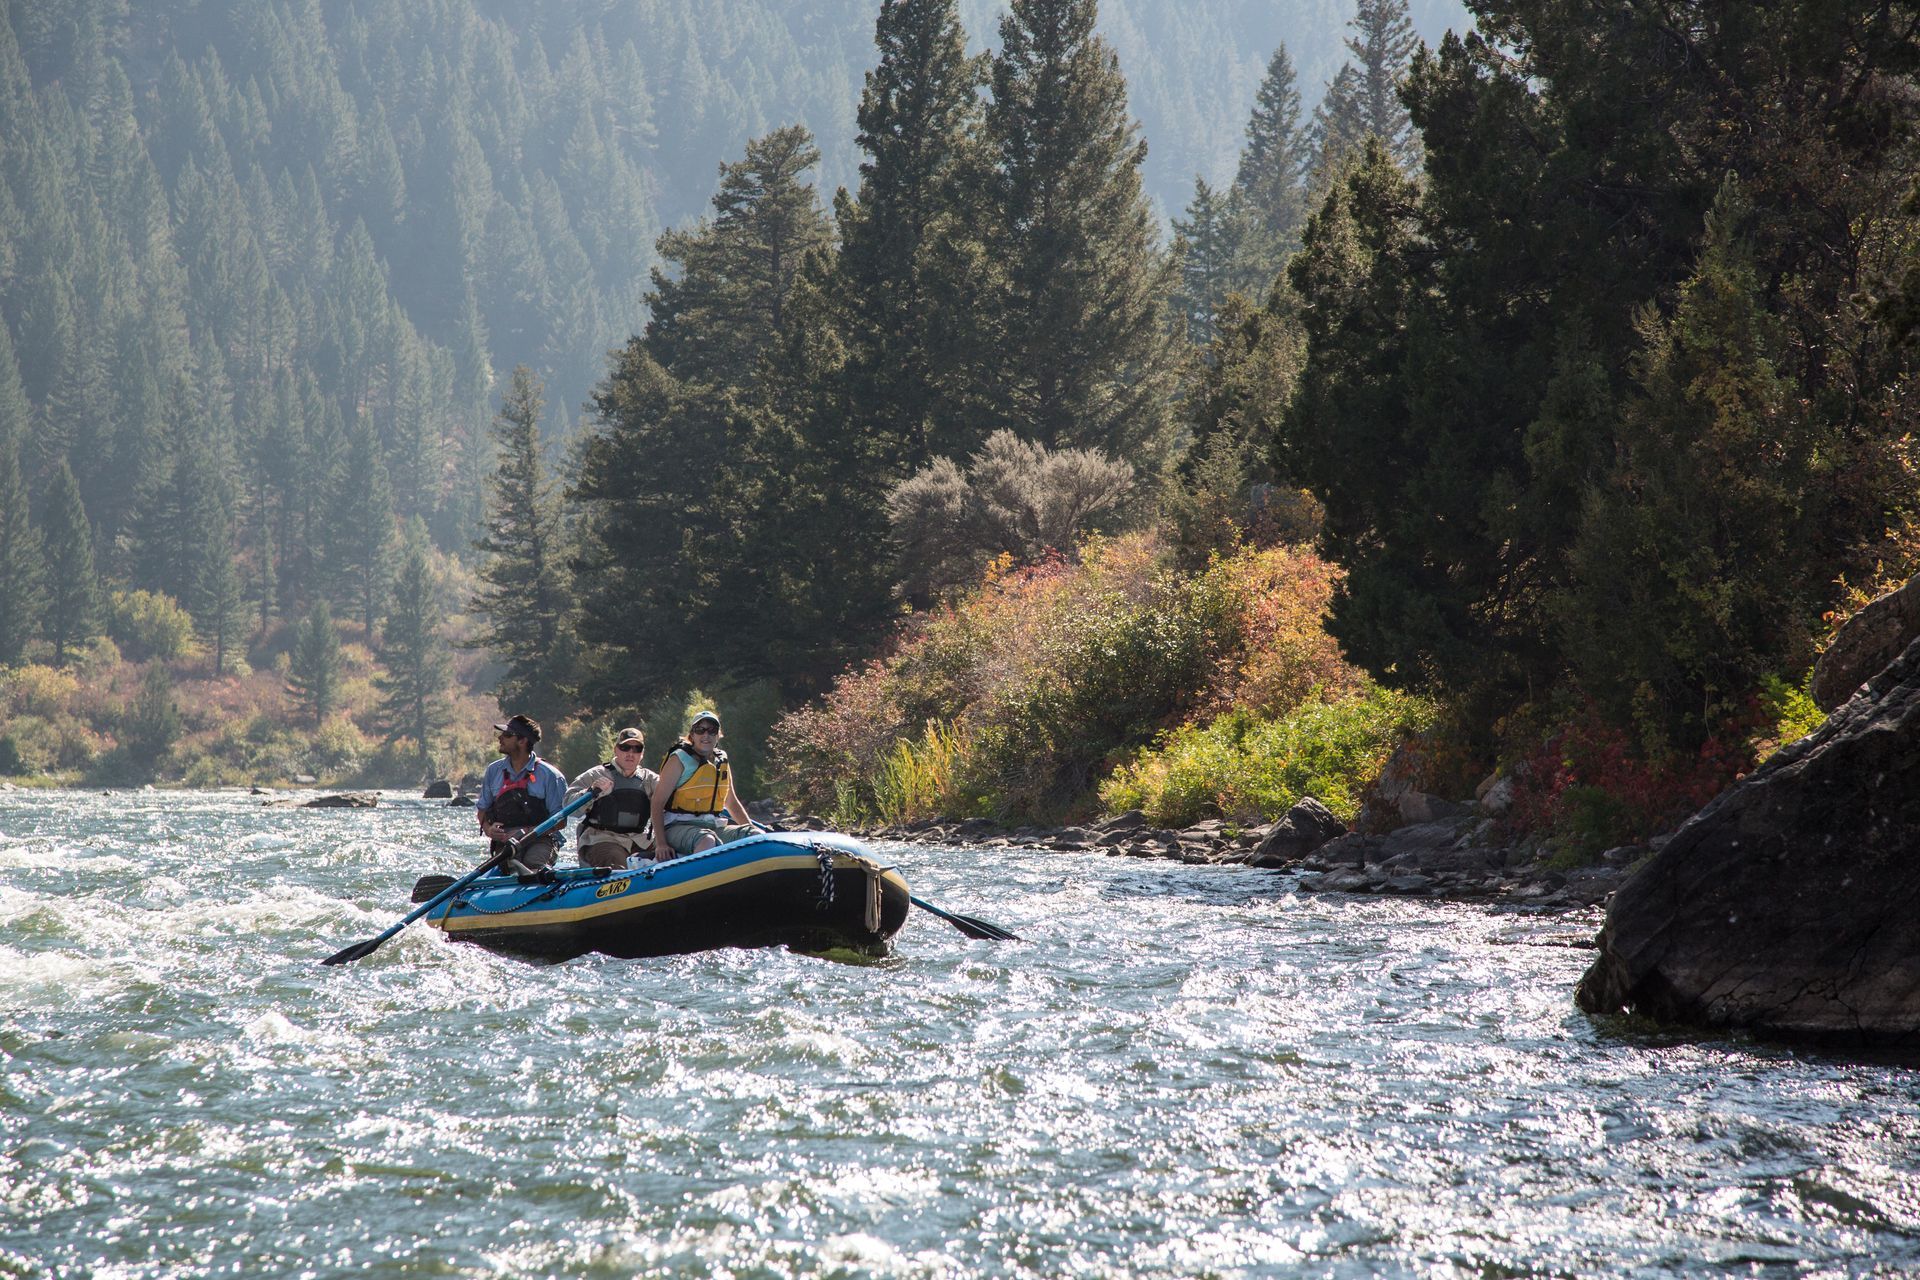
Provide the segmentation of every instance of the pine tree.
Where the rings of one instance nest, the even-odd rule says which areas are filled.
[[[82,646],[99,632],[101,607],[100,587],[95,569],[91,530],[78,486],[64,457],[55,468],[45,506],[42,535],[45,552],[47,605],[42,627],[53,648],[54,664],[63,665],[70,648]]]
[[[184,731],[184,722],[174,697],[173,684],[164,661],[156,659],[148,663],[136,699],[129,705],[118,738],[133,770],[144,777],[157,773],[166,755]]]
[[[1312,150],[1304,130],[1295,70],[1284,44],[1271,57],[1246,128],[1246,139],[1233,185],[1274,249],[1268,258],[1276,271],[1282,256],[1297,246],[1300,227],[1305,217],[1305,185],[1312,161]]]
[[[19,463],[19,453],[14,440],[0,440],[0,668],[20,662],[27,643],[38,629],[46,602],[42,545],[29,517],[29,501]]]
[[[791,125],[748,142],[744,160],[722,167],[713,220],[688,231],[668,231],[659,238],[658,255],[679,267],[677,276],[655,268],[648,300],[652,315],[645,334],[650,355],[678,379],[714,386],[749,387],[756,381],[765,355],[788,330],[787,300],[808,253],[825,249],[832,235],[811,186],[800,178],[820,160],[808,130]]]
[[[199,634],[212,650],[214,677],[225,675],[230,652],[243,642],[250,619],[246,588],[234,555],[229,501],[215,504],[222,518],[210,523],[187,594]]]
[[[470,606],[488,620],[473,644],[485,647],[506,666],[498,686],[501,702],[525,709],[538,720],[553,721],[572,709],[565,691],[570,679],[571,637],[568,624],[571,595],[554,489],[546,475],[541,446],[542,383],[523,365],[515,369],[493,427],[498,459],[490,478],[484,536],[473,544],[482,557],[476,573],[483,585]]]
[[[393,510],[387,474],[371,419],[361,416],[349,436],[344,466],[327,522],[329,575],[345,600],[356,607],[370,644],[374,641],[376,624],[384,604],[391,568]]]
[[[573,494],[583,509],[574,579],[580,587],[580,637],[598,657],[586,691],[598,705],[635,705],[670,688],[768,673],[782,628],[769,628],[769,604],[799,595],[790,542],[782,544],[790,479],[812,465],[795,437],[791,382],[775,378],[788,343],[807,339],[795,303],[806,263],[829,253],[832,230],[803,174],[818,158],[808,132],[794,126],[749,142],[743,161],[723,167],[713,221],[660,236],[660,256],[680,268],[676,278],[657,270],[646,334],[628,344],[594,398],[598,424],[581,457]],[[673,458],[635,474],[635,458]]]
[[[1155,468],[1166,446],[1174,347],[1163,317],[1175,264],[1157,248],[1152,215],[1141,193],[1140,167],[1146,151],[1127,109],[1126,89],[1114,54],[1094,32],[1094,0],[1015,0],[1000,26],[1001,48],[993,62],[986,128],[998,168],[992,186],[993,222],[988,243],[998,294],[983,314],[1000,359],[984,371],[999,424],[1049,447],[1097,447]]]
[[[1315,109],[1309,131],[1312,158],[1308,188],[1316,204],[1336,178],[1341,167],[1355,151],[1368,133],[1362,97],[1365,88],[1362,74],[1350,63],[1346,63],[1328,85],[1321,102]]]
[[[382,697],[379,715],[387,743],[410,740],[424,757],[438,733],[451,721],[451,705],[447,693],[452,666],[438,627],[438,587],[428,561],[428,543],[425,525],[417,519],[409,523],[403,557],[381,650],[385,673],[375,678]]]
[[[954,0],[883,0],[874,30],[880,60],[867,75],[858,113],[862,181],[856,196],[835,206],[841,245],[826,292],[838,306],[846,362],[844,404],[857,420],[839,425],[846,434],[867,441],[875,456],[869,461],[895,480],[939,454],[961,451],[977,443],[955,361],[964,358],[962,308],[978,264],[977,215],[966,207],[967,184],[978,184],[985,157],[980,148],[978,89],[985,82],[985,59],[969,57]]]
[[[1420,148],[1408,110],[1399,96],[1415,55],[1423,46],[1408,16],[1407,0],[1358,0],[1356,15],[1349,24],[1355,33],[1345,42],[1358,61],[1357,105],[1362,130],[1380,139],[1396,162],[1411,172],[1419,163]]]
[[[1186,209],[1187,218],[1173,220],[1181,269],[1180,284],[1173,301],[1191,343],[1203,346],[1213,341],[1217,331],[1216,318],[1230,293],[1256,294],[1263,291],[1266,276],[1250,271],[1246,245],[1249,235],[1259,234],[1236,189],[1217,194],[1204,180],[1196,177],[1194,198]]]
[[[321,599],[315,601],[308,616],[297,629],[288,671],[288,685],[297,705],[309,715],[314,726],[322,725],[335,709],[338,696],[341,667],[339,640],[326,602]]]

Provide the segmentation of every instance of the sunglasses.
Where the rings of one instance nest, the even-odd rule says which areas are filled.
[[[701,726],[690,731],[692,735],[718,734],[719,731],[717,727],[709,726]]]
[[[616,746],[616,751],[623,752],[641,752],[644,748],[644,744],[621,744]]]

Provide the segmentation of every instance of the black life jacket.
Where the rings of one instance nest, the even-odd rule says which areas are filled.
[[[510,829],[536,826],[552,815],[546,800],[531,791],[531,782],[539,773],[536,765],[522,777],[506,781],[488,808],[492,820]]]
[[[619,773],[611,760],[602,764],[614,778],[613,789],[593,802],[587,809],[581,825],[619,833],[636,833],[647,827],[651,814],[651,798],[642,785],[638,775],[630,779]]]

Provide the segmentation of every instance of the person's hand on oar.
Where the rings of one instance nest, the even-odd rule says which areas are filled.
[[[572,814],[582,808],[593,796],[587,793],[565,806],[558,812],[512,841],[502,850],[467,874],[450,884],[424,904],[377,937],[350,945],[323,960],[322,965],[339,965],[353,962],[370,954],[406,927],[496,867],[514,858],[522,847],[560,825]]]

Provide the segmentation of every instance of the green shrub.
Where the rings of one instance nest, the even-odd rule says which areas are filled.
[[[891,751],[883,758],[872,782],[876,813],[884,822],[897,823],[922,818],[966,813],[968,806],[959,786],[971,745],[964,730],[929,720],[919,740],[897,739]]]
[[[1313,795],[1346,822],[1357,816],[1362,788],[1376,775],[1399,738],[1432,722],[1433,706],[1423,699],[1371,685],[1361,693],[1333,703],[1309,703],[1278,719],[1264,720],[1236,710],[1203,725],[1182,726],[1158,746],[1141,752],[1114,772],[1100,789],[1101,799],[1109,810],[1140,809],[1159,825],[1182,826],[1206,816],[1267,820],[1279,817],[1303,796]]]
[[[68,710],[80,687],[78,678],[69,672],[38,664],[28,664],[0,672],[0,695],[5,696],[3,704],[13,712],[50,717]]]
[[[306,753],[310,772],[321,778],[356,773],[373,750],[373,741],[344,716],[329,720],[313,733]]]
[[[28,714],[10,717],[0,735],[0,774],[27,776],[45,774],[55,766],[58,758],[58,743],[51,724],[42,717]]]
[[[128,659],[135,661],[154,659],[169,661],[186,656],[193,651],[194,630],[191,617],[171,596],[137,589],[131,592],[114,592],[111,598],[108,628],[110,636],[118,643]]]
[[[1763,736],[1769,744],[1785,745],[1805,736],[1819,727],[1827,717],[1814,702],[1807,687],[1811,680],[1811,672],[1800,686],[1790,684],[1777,675],[1768,675],[1763,679],[1759,697],[1762,714],[1767,726]]]

